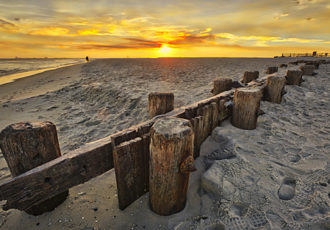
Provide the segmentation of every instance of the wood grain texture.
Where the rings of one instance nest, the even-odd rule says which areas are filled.
[[[81,184],[113,168],[114,167],[113,158],[113,145],[119,145],[124,142],[129,141],[138,137],[142,138],[145,157],[146,161],[149,153],[149,145],[150,137],[148,137],[151,127],[158,118],[171,116],[184,118],[189,115],[191,120],[196,119],[195,131],[197,139],[195,142],[195,150],[198,149],[207,136],[204,133],[203,105],[209,105],[214,102],[219,103],[220,99],[230,100],[235,90],[230,90],[195,103],[186,107],[178,108],[163,115],[157,116],[154,118],[108,137],[102,139],[95,142],[89,143],[78,149],[67,154],[35,168],[12,179],[0,185],[0,200],[7,200],[6,209],[13,208],[21,210],[27,209],[35,204],[38,204],[54,195],[67,191],[71,187]],[[149,164],[145,163],[144,167],[147,172]],[[199,107],[201,114],[196,114]],[[145,181],[149,180],[147,173]],[[112,137],[115,143],[110,142]]]
[[[274,75],[268,77],[266,82],[266,86],[264,92],[264,96],[266,100],[275,103],[281,103],[284,89],[286,82],[286,78],[283,76]]]
[[[211,109],[211,126],[209,136],[212,132],[219,124],[220,113],[219,112],[218,103],[214,102],[213,101],[210,105]]]
[[[288,85],[300,85],[302,81],[302,79],[303,71],[299,70],[288,70],[286,76],[286,80]]]
[[[199,157],[200,147],[203,141],[204,141],[203,138],[202,131],[203,133],[203,120],[202,116],[196,116],[196,117],[191,119],[191,122],[195,137],[194,138],[194,158],[195,158]]]
[[[276,72],[278,72],[278,67],[268,67],[266,73],[267,74],[272,74]]]
[[[113,168],[112,147],[110,137],[109,137],[87,144],[80,148],[26,172],[0,185],[0,200],[8,200],[4,207],[5,210],[12,208],[21,210],[25,210],[50,198],[53,196],[64,192],[73,186],[81,184]]]
[[[119,204],[119,208],[123,210],[142,195],[148,191],[148,174],[149,148],[147,148],[150,139],[149,135],[145,135],[143,138],[139,137],[122,143],[114,147],[113,155],[114,159],[114,163],[116,176],[118,198]]]
[[[180,211],[185,207],[189,178],[189,173],[185,172],[180,172],[180,165],[182,169],[186,162],[192,161],[189,156],[193,157],[193,152],[194,134],[189,121],[187,120],[176,118],[164,118],[156,121],[151,130],[150,156],[149,199],[151,209],[156,213],[162,215],[169,215]]]
[[[155,93],[151,93],[148,95],[149,107],[148,105],[149,111],[149,118],[152,118],[157,115],[164,114],[174,109],[174,95],[173,93],[169,93],[153,92]]]
[[[0,134],[0,147],[5,158],[11,173],[13,176],[17,176],[44,163],[52,160],[62,155],[61,154],[57,136],[56,127],[53,123],[47,121],[45,122],[21,122],[7,126]]]
[[[17,176],[27,171],[61,156],[61,154],[57,136],[56,126],[52,123],[47,121],[42,122],[36,121],[31,122],[21,122],[10,125],[3,130],[0,134],[0,147],[10,170],[13,176]],[[40,215],[54,209],[64,201],[68,195],[68,190],[60,194],[54,195],[50,198],[23,211],[32,215]]]
[[[216,78],[218,79],[214,79],[213,84],[213,90],[212,88],[211,93],[213,93],[213,95],[216,95],[225,91],[227,91],[231,89],[232,87],[232,79],[228,78]]]
[[[262,97],[262,93],[260,89],[258,88],[239,88],[235,90],[234,99],[234,103],[231,122],[235,127],[243,129],[251,130],[256,128],[257,120],[257,116],[259,109],[260,105],[260,101]]]
[[[246,71],[243,76],[242,80],[240,81],[244,84],[246,84],[252,81],[257,79],[259,76],[259,72],[257,71]]]
[[[226,103],[229,102],[229,99],[221,99],[218,104],[219,114],[219,124],[224,120],[231,116],[231,114],[232,110],[226,106]]]
[[[310,76],[314,75],[315,65],[303,65],[305,66],[300,66],[300,70],[302,70],[303,74],[303,75]]]

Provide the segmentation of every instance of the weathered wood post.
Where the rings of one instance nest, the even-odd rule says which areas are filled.
[[[287,71],[286,80],[288,85],[300,85],[302,81],[302,78],[303,72],[299,70],[289,70]]]
[[[271,102],[276,103],[281,103],[283,92],[286,83],[286,79],[284,76],[272,75],[274,76],[269,76],[266,81],[266,85],[264,93],[265,95],[265,99]]]
[[[157,115],[164,114],[174,109],[174,95],[173,93],[169,93],[153,92],[154,93],[150,93],[148,97],[149,103],[149,117],[152,118]]]
[[[286,64],[282,64],[281,63],[280,68],[287,68],[289,66]]]
[[[320,61],[308,61],[304,64],[309,65],[314,65],[315,69],[319,69]]]
[[[278,67],[268,67],[266,73],[267,74],[271,74],[277,72],[278,72]]]
[[[214,85],[212,91],[211,89],[211,93],[213,93],[213,95],[216,95],[223,92],[231,89],[232,87],[232,79],[228,78],[216,78],[218,79],[214,79]]]
[[[7,126],[0,134],[0,147],[9,167],[11,174],[15,177],[40,165],[61,156],[56,129],[56,127],[53,123],[45,121],[46,122],[21,122]],[[65,200],[68,195],[68,191],[56,195],[52,198],[35,205],[25,210],[26,213],[34,215],[39,215],[45,212],[53,210],[55,208]],[[45,183],[51,186],[52,184],[52,178],[46,176],[40,183]]]
[[[301,66],[300,68],[302,71],[304,76],[305,75],[312,76],[314,74],[315,66],[313,65],[303,65],[305,66]]]
[[[252,81],[252,80],[256,80],[259,76],[259,72],[257,71],[255,71],[251,72],[248,71],[244,72],[244,73],[243,77],[241,81],[244,84],[246,84]]]
[[[150,157],[149,192],[150,209],[160,215],[170,215],[180,211],[185,208],[189,177],[189,172],[196,170],[193,163],[194,134],[189,121],[181,118],[167,117],[169,118],[162,118],[155,122],[151,129]]]
[[[233,102],[234,103],[231,123],[236,127],[243,129],[251,130],[256,128],[257,120],[257,116],[259,109],[260,105],[260,101],[262,97],[262,93],[260,89],[258,88],[239,88],[235,90]]]

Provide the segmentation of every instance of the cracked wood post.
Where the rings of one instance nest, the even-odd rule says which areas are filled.
[[[244,73],[243,77],[241,81],[244,84],[246,84],[252,81],[257,79],[259,76],[259,72],[257,71],[252,71],[254,72],[248,71],[244,72]]]
[[[56,129],[56,127],[53,123],[45,121],[46,122],[21,122],[7,126],[0,134],[0,148],[5,158],[11,173],[14,177],[61,156]],[[59,194],[55,194],[55,196],[47,200],[37,204],[25,210],[24,210],[27,214],[38,215],[52,210],[62,203],[68,195],[68,191]],[[45,177],[42,183],[46,183],[50,186],[52,186],[52,178]]]
[[[235,127],[248,130],[255,129],[257,122],[257,116],[259,109],[260,105],[260,101],[262,97],[262,91],[258,88],[239,88],[235,90],[233,102],[234,103],[231,122]]]
[[[314,75],[315,66],[313,65],[303,65],[305,66],[300,66],[301,71],[302,69],[303,75],[312,76]]]
[[[150,119],[157,115],[164,114],[168,112],[173,110],[174,106],[174,95],[173,93],[169,93],[153,92],[148,95],[149,105],[149,115]]]
[[[218,79],[214,79],[213,85],[214,83],[213,90],[212,88],[211,93],[213,93],[213,95],[216,95],[223,92],[231,89],[232,87],[232,79],[228,78],[216,78]]]
[[[283,92],[286,82],[286,78],[283,76],[273,75],[275,76],[269,76],[266,81],[265,94],[265,96],[266,100],[271,102],[280,104],[282,99]]]
[[[278,72],[278,67],[268,67],[266,73],[267,74],[271,74],[277,72]]]
[[[184,209],[186,202],[187,193],[189,178],[189,172],[196,170],[193,163],[194,134],[189,121],[181,118],[168,117],[166,118],[162,118],[155,122],[151,129],[150,157],[149,192],[149,200],[151,210],[160,215],[170,215],[178,212]]]
[[[288,85],[300,85],[302,81],[302,77],[303,73],[301,70],[289,70],[287,71],[286,80]]]

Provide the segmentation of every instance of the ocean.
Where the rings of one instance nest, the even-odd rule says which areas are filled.
[[[35,58],[31,59],[23,59],[17,58],[19,59],[0,59],[0,77],[18,73],[20,73],[32,71],[53,68],[57,68],[62,66],[84,62],[84,59],[75,59],[67,58],[61,59],[45,58],[39,59]]]

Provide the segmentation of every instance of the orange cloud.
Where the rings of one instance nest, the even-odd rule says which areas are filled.
[[[34,35],[51,36],[59,36],[68,35],[70,31],[66,28],[56,27],[46,27],[48,28],[43,28],[35,30],[33,30],[30,32],[29,33],[30,35]]]
[[[186,35],[180,36],[175,40],[168,42],[168,44],[179,46],[184,45],[193,45],[206,43],[206,42],[214,40],[217,37],[214,35],[194,35],[188,34],[190,35]]]

